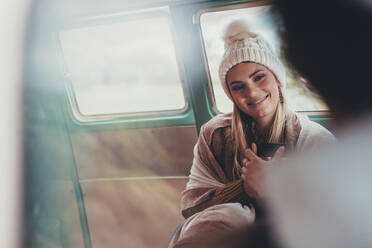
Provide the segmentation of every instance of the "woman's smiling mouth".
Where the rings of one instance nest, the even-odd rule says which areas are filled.
[[[267,95],[263,97],[254,102],[251,102],[246,105],[251,106],[262,104],[261,103],[263,102],[267,99],[269,95]]]

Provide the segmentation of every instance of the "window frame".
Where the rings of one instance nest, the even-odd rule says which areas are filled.
[[[76,19],[69,23],[65,23],[55,32],[55,38],[58,48],[59,57],[60,57],[62,65],[63,79],[62,79],[67,96],[67,100],[73,120],[79,124],[101,122],[126,120],[140,117],[143,118],[148,118],[162,116],[187,115],[190,110],[190,104],[188,94],[183,75],[181,61],[176,46],[174,28],[170,11],[170,5],[165,6],[129,11],[122,11],[114,14],[94,16],[95,17],[84,17]],[[182,90],[184,102],[184,106],[178,109],[174,109],[153,111],[124,112],[120,113],[95,114],[89,115],[83,114],[80,110],[77,98],[70,75],[68,71],[67,61],[64,52],[63,54],[62,44],[59,33],[65,30],[77,28],[92,27],[106,24],[110,24],[133,20],[142,20],[161,16],[167,18],[169,25],[169,31],[171,35],[175,57],[178,75]]]
[[[202,47],[203,61],[204,67],[206,74],[207,78],[207,82],[208,96],[211,103],[213,113],[216,115],[225,113],[220,111],[217,107],[217,105],[210,73],[210,70],[206,51],[205,42],[203,35],[201,24],[201,16],[206,13],[215,12],[220,12],[222,11],[256,7],[272,5],[274,1],[269,1],[263,0],[265,1],[255,1],[244,3],[235,4],[215,7],[203,9],[199,10],[193,17],[193,23],[198,26],[201,46]],[[321,118],[330,116],[330,110],[299,110],[301,111],[296,110],[297,113],[301,113],[305,114],[310,117]]]

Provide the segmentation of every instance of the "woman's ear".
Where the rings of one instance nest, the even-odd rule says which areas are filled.
[[[279,83],[278,85],[278,89],[279,97],[279,101],[280,103],[284,103],[284,99],[281,86],[280,85]]]

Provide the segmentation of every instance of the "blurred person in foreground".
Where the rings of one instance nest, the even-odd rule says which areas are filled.
[[[335,247],[372,247],[372,99],[371,90],[372,80],[372,1],[362,0],[341,0],[333,1],[315,0],[309,1],[287,0],[275,0],[276,12],[284,27],[281,32],[287,58],[303,77],[310,81],[329,106],[333,114],[335,131],[340,142],[311,154],[302,155],[277,168],[267,179],[267,200],[275,229],[284,247],[292,248]]]

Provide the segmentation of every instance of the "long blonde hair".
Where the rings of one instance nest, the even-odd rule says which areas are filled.
[[[234,106],[232,116],[232,136],[234,148],[234,156],[233,177],[240,177],[241,171],[241,160],[245,150],[250,147],[251,143],[254,141],[251,132],[253,119],[249,116],[244,113],[239,109],[234,102]],[[279,97],[280,99],[277,107],[272,125],[267,136],[267,142],[273,143],[277,143],[282,142],[284,134],[286,117],[287,107],[287,103],[285,98],[280,84],[278,82]]]

